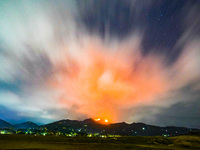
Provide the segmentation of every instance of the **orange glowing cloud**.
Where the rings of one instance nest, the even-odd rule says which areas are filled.
[[[145,104],[150,103],[163,94],[168,91],[167,80],[164,72],[163,71],[162,61],[158,57],[150,56],[142,57],[138,49],[134,50],[132,49],[137,47],[129,43],[122,44],[121,46],[116,46],[115,48],[107,46],[100,42],[96,42],[95,40],[90,40],[93,42],[85,42],[83,47],[79,48],[82,51],[78,57],[73,57],[69,54],[66,59],[62,59],[58,62],[55,63],[57,69],[55,78],[50,80],[50,84],[53,88],[57,88],[61,93],[59,99],[59,104],[66,108],[69,108],[75,105],[78,106],[76,111],[93,118],[106,118],[106,122],[116,122],[119,118],[119,108],[128,107],[135,105]]]

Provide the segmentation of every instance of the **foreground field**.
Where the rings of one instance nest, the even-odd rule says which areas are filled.
[[[68,137],[62,136],[64,137],[48,136],[43,136],[21,135],[0,135],[0,149],[58,149],[81,150],[107,150],[105,149],[112,150],[122,150],[127,149],[142,150],[146,149],[151,150],[161,150],[176,149],[180,150],[189,149],[200,149],[200,137],[196,136],[181,136],[165,138],[163,137],[147,137],[139,136],[131,137],[109,138],[100,138],[78,137]]]

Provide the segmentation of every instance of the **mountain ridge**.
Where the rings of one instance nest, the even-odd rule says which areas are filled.
[[[39,126],[36,124],[30,121],[26,121],[28,122],[24,122],[17,124],[13,125],[15,129],[39,129]]]
[[[55,133],[58,132],[65,134],[75,133],[96,134],[113,134],[117,135],[140,136],[155,136],[159,135],[164,136],[174,136],[178,135],[187,134],[194,131],[200,131],[200,129],[192,128],[181,127],[171,126],[162,127],[153,125],[149,125],[141,122],[137,123],[133,122],[134,123],[129,124],[125,122],[113,123],[102,124],[95,120],[91,118],[82,121],[65,119],[56,121],[51,123],[40,125],[40,126],[30,121],[17,124],[13,125],[8,122],[5,121],[0,119],[0,125],[4,123],[3,127],[1,125],[0,128],[10,128],[11,128],[15,130],[22,129],[37,130],[41,129],[42,130],[51,131]]]
[[[6,121],[2,119],[0,119],[0,128],[8,128],[6,127],[10,128],[14,126],[13,125]]]

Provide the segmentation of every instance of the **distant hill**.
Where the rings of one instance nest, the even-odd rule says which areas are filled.
[[[0,120],[0,128],[12,128],[13,126],[9,123],[1,119]]]
[[[89,133],[96,134],[94,133],[101,134],[124,135],[131,136],[173,136],[186,134],[195,133],[199,133],[200,129],[196,129],[181,127],[175,127],[171,126],[165,127],[161,127],[157,126],[149,125],[142,123],[136,123],[128,124],[124,122],[108,124],[100,124],[99,122],[95,121],[92,119],[87,119],[83,121],[73,120],[65,119],[67,120],[62,120],[47,124],[40,126],[32,122],[26,122],[14,125],[12,125],[4,120],[0,120],[0,128],[11,128],[11,127],[16,129],[42,129],[55,132],[68,133],[72,133],[91,134]]]
[[[193,129],[182,127],[161,127],[157,126],[147,125],[143,123],[136,123],[128,124],[124,122],[120,123],[108,124],[100,124],[92,119],[87,119],[83,121],[71,120],[62,120],[58,121],[48,124],[41,126],[51,131],[58,132],[66,133],[77,132],[90,133],[109,134],[121,135],[136,136],[155,136],[159,135],[164,136],[173,136],[187,134],[192,131],[200,131],[197,129]]]
[[[19,124],[15,124],[14,127],[16,130],[19,129],[39,129],[39,126],[36,124],[32,122],[28,121],[28,122],[21,123]]]

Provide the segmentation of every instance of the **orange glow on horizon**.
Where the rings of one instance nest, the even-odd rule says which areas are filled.
[[[95,120],[95,121],[100,123],[103,124],[108,124],[109,123],[108,119],[103,119],[97,118],[93,120]]]
[[[96,121],[100,121],[102,119],[99,118],[97,119],[93,119]]]

